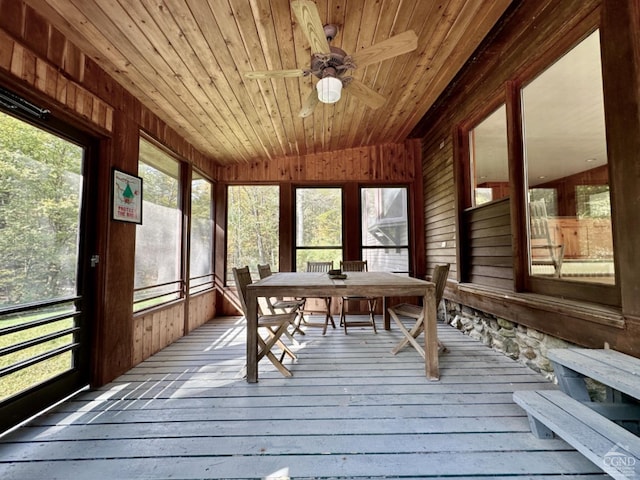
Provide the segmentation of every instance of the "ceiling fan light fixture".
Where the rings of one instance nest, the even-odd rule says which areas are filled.
[[[317,82],[316,87],[318,95],[318,100],[323,103],[334,103],[340,100],[342,87],[342,81],[337,78],[328,76],[321,79]]]

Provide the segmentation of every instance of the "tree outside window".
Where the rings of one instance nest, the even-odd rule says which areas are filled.
[[[237,186],[228,186],[227,202],[227,283],[233,279],[232,268],[248,266],[253,273],[257,275],[257,264],[270,264],[273,271],[277,271],[279,267],[279,186],[238,185]]]

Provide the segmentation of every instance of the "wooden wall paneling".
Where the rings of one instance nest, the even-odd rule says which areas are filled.
[[[188,333],[209,321],[215,318],[216,314],[216,297],[217,295],[215,290],[211,290],[209,291],[200,293],[190,297],[189,302],[189,318]]]
[[[343,192],[344,198],[343,208],[344,216],[344,220],[343,231],[345,232],[343,241],[344,255],[343,260],[356,260],[360,259],[361,255],[359,248],[360,239],[359,238],[360,233],[359,186],[356,182],[350,182],[344,186]]]
[[[507,82],[505,86],[506,94],[508,153],[509,163],[508,167],[510,183],[513,187],[510,198],[511,223],[510,227],[513,238],[512,244],[513,248],[513,288],[517,291],[524,291],[527,287],[527,278],[529,266],[527,258],[528,252],[528,236],[526,210],[526,203],[527,193],[525,189],[526,168],[524,159],[520,96],[519,86],[514,82]]]
[[[0,0],[0,12],[2,12],[2,16],[0,18],[0,27],[5,30],[15,38],[21,38],[24,32],[25,12],[26,6],[21,2],[13,0]]]
[[[416,278],[423,278],[426,274],[426,245],[425,230],[424,191],[423,177],[421,173],[422,162],[421,155],[421,141],[413,141],[411,142],[405,142],[405,150],[410,154],[406,157],[407,161],[401,170],[396,172],[402,174],[394,178],[398,180],[403,177],[413,180],[409,187],[410,201],[410,212],[413,219],[414,228],[411,232],[413,239],[414,250],[411,256],[411,262],[410,268]],[[416,171],[420,173],[416,175]]]
[[[294,194],[293,185],[289,183],[280,184],[280,212],[279,235],[280,246],[279,255],[279,271],[293,271],[295,262],[293,247],[294,216],[293,212]]]
[[[29,6],[25,6],[23,10],[24,18],[23,32],[21,36],[24,40],[27,47],[40,54],[47,51],[47,46],[49,39],[48,33],[50,28],[44,17],[38,14]]]
[[[10,71],[11,63],[13,56],[13,52],[15,45],[13,39],[2,30],[0,30],[0,44],[3,48],[0,48],[0,69],[7,71]]]
[[[104,250],[100,257],[104,259],[104,283],[102,313],[96,320],[94,343],[95,354],[92,359],[94,373],[93,378],[97,385],[101,385],[124,373],[133,365],[134,329],[132,320],[133,306],[135,244],[136,224],[110,221],[109,202],[110,186],[102,189],[101,194],[103,208],[101,216],[106,224]],[[138,127],[125,116],[119,113],[114,118],[114,137],[101,143],[100,158],[105,160],[101,165],[101,178],[110,178],[112,166],[133,174],[137,173],[138,145]]]
[[[219,182],[215,184],[214,193],[215,197],[214,204],[214,245],[214,278],[215,284],[218,289],[223,289],[225,284],[226,258],[225,254],[226,248],[226,237],[227,219],[226,215],[227,201],[227,184]]]

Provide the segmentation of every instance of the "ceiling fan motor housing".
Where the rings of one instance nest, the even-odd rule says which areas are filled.
[[[336,76],[341,76],[348,68],[345,64],[345,57],[347,56],[346,52],[339,48],[338,47],[330,46],[330,54],[317,53],[311,54],[311,73],[318,78],[322,78],[328,75],[323,75],[325,69],[331,68]]]

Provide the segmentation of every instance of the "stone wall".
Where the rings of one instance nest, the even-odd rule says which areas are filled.
[[[564,348],[576,346],[567,342],[536,330],[493,315],[445,300],[444,304],[447,314],[445,319],[453,327],[478,340],[487,346],[494,349],[540,373],[550,380],[555,381],[552,364],[547,358],[546,352],[553,348]]]

